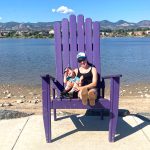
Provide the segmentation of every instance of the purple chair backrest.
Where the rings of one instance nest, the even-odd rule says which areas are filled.
[[[89,18],[87,18],[84,23],[84,17],[81,15],[77,16],[77,22],[76,20],[76,16],[72,15],[71,14],[69,21],[67,20],[69,19],[63,19],[61,23],[57,21],[54,25],[55,40],[56,66],[56,78],[63,86],[63,70],[68,66],[72,67],[74,69],[78,67],[76,56],[78,52],[85,52],[87,56],[88,61],[94,65],[96,67],[99,74],[101,69],[100,66],[100,31],[99,22],[94,22]]]

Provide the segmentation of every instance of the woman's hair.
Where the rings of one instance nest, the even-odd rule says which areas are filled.
[[[96,67],[94,65],[87,60],[87,64],[92,67]]]

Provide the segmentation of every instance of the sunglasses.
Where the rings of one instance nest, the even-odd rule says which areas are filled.
[[[81,62],[86,60],[86,58],[79,58],[78,61],[78,63],[82,63]]]

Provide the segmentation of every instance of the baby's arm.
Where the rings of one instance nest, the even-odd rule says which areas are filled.
[[[68,73],[68,68],[66,68],[64,72],[64,80],[63,80],[65,84],[66,84],[68,80],[67,81]]]
[[[65,71],[64,76],[64,82],[66,85],[67,81],[67,73]]]
[[[81,86],[82,84],[83,76],[81,76],[79,80],[78,85]]]

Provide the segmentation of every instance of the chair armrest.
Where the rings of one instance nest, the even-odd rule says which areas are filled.
[[[52,81],[52,85],[53,89],[59,89],[57,90],[62,91],[64,88],[64,86],[54,77],[48,74],[44,76],[41,76],[42,80],[45,79],[49,82],[48,84],[50,84],[50,80]]]
[[[120,74],[116,75],[113,75],[103,76],[102,79],[106,79],[115,78],[119,78],[123,76]]]
[[[48,78],[53,81],[57,80],[56,79],[56,78],[48,74],[41,76],[41,78]]]

